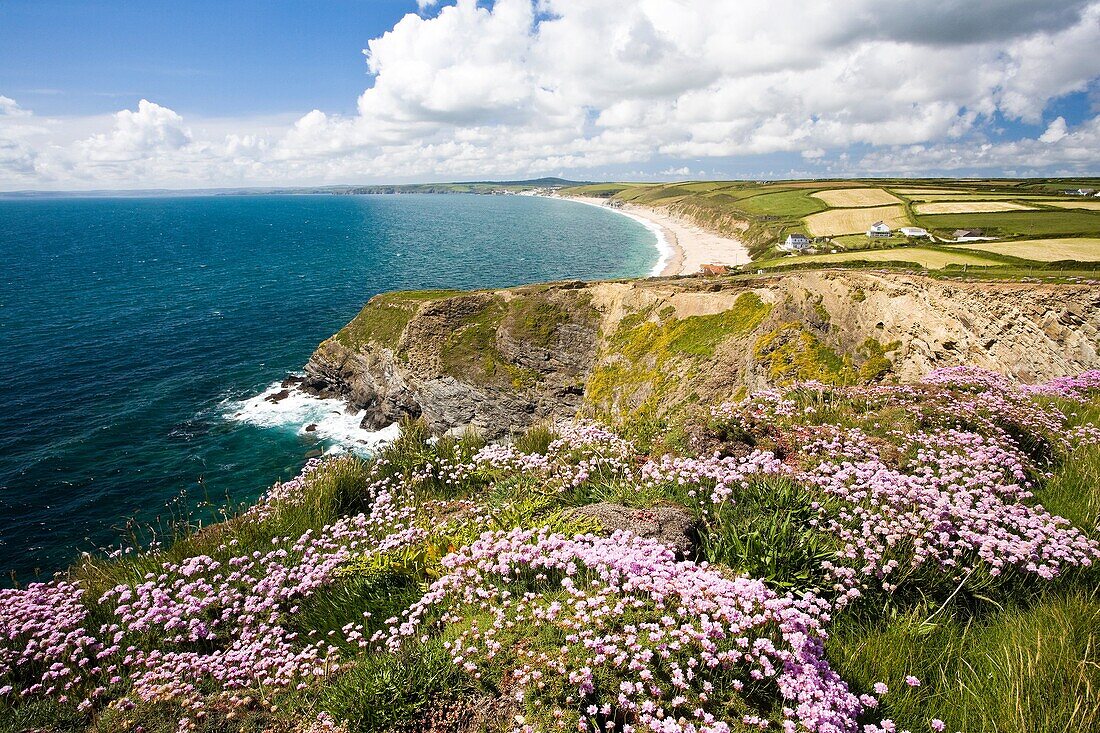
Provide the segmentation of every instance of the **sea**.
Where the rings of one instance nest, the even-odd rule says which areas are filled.
[[[542,197],[447,194],[408,195],[253,195],[0,199],[0,570],[7,584],[46,578],[81,555],[164,534],[174,520],[217,517],[216,509],[254,500],[273,482],[289,478],[317,451],[368,450],[393,432],[367,433],[339,402],[299,396],[275,404],[262,398],[283,378],[301,369],[316,346],[350,320],[373,294],[397,289],[498,287],[560,279],[600,279],[642,276],[658,265],[657,236],[640,222],[599,207]]]

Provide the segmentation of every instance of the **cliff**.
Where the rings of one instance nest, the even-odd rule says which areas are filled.
[[[1100,366],[1100,292],[1087,286],[998,282],[943,281],[911,275],[852,272],[798,272],[775,278],[681,279],[591,283],[569,282],[478,292],[429,291],[383,294],[372,299],[349,325],[320,345],[307,364],[306,390],[346,399],[355,409],[366,409],[365,427],[380,427],[406,415],[423,416],[435,431],[471,427],[492,438],[540,420],[574,416],[578,412],[623,418],[657,418],[696,402],[714,403],[739,391],[810,379],[839,384],[886,380],[910,381],[937,367],[967,364],[991,369],[1028,381],[1044,380]]]

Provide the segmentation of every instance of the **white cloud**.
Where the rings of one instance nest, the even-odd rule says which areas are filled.
[[[1095,88],[1100,69],[1087,49],[1100,47],[1100,1],[1070,0],[1036,3],[1025,0],[826,0],[809,4],[796,0],[643,0],[628,4],[593,0],[498,0],[491,6],[468,0],[449,5],[419,0],[417,9],[383,35],[367,41],[364,55],[374,83],[358,98],[357,113],[345,117],[316,109],[293,120],[206,120],[183,117],[168,107],[144,100],[109,119],[41,120],[0,96],[1,187],[36,182],[44,186],[282,184],[532,175],[566,170],[579,174],[618,165],[676,171],[699,159],[788,153],[821,170],[859,172],[858,165],[919,173],[918,166],[1006,165],[1096,172],[1100,153],[1081,144],[1096,125],[1095,118],[1073,129],[1060,117],[1032,142],[988,143],[991,127],[1004,119],[1039,125],[1052,99]],[[1030,164],[1006,160],[1013,153],[1026,156]]]
[[[965,145],[946,143],[909,146],[891,150],[873,152],[863,157],[856,167],[869,173],[910,173],[972,171],[1027,171],[1029,175],[1052,170],[1057,173],[1076,174],[1095,172],[1097,152],[1100,148],[1100,117],[1095,117],[1072,130],[1066,131],[1065,124],[1057,125],[1057,120],[1038,139],[1024,139],[1008,142],[977,142]],[[1053,128],[1055,135],[1048,135]]]
[[[0,117],[5,117],[28,116],[30,112],[21,108],[15,100],[0,94]]]
[[[141,99],[136,111],[122,110],[115,115],[114,129],[110,133],[94,135],[78,144],[88,161],[121,162],[135,160],[154,153],[180,150],[192,142],[191,132],[184,126],[182,117],[172,109]]]
[[[1056,143],[1066,137],[1067,133],[1067,124],[1064,117],[1060,116],[1051,122],[1043,134],[1039,138],[1040,141],[1046,143]]]

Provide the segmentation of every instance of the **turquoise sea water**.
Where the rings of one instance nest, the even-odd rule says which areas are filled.
[[[599,208],[541,198],[458,195],[286,196],[0,200],[0,355],[0,573],[15,569],[21,582],[62,567],[80,552],[117,542],[128,517],[154,522],[183,491],[190,505],[206,497],[215,502],[251,500],[273,481],[293,475],[319,439],[300,434],[302,414],[281,414],[250,422],[238,419],[249,399],[306,362],[315,345],[345,324],[372,294],[392,289],[490,287],[566,278],[596,279],[646,274],[657,259],[653,235],[636,222]]]

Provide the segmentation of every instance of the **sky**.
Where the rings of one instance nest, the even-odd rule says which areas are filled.
[[[1100,176],[1100,0],[405,0],[222,0],[215,2],[5,0],[0,3],[0,190],[63,190],[325,185],[527,178],[553,174],[577,180],[656,180],[873,176]]]

